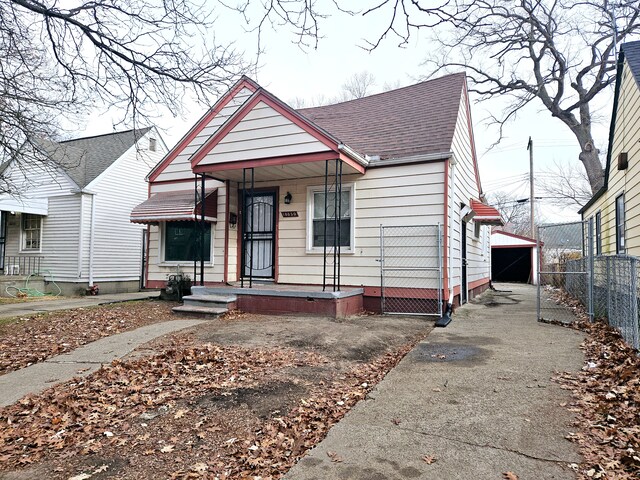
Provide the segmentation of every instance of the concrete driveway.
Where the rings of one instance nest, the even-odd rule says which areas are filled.
[[[556,371],[574,371],[582,368],[583,356],[579,348],[583,335],[577,331],[536,321],[535,288],[527,285],[499,285],[500,292],[487,292],[480,299],[457,310],[452,323],[446,329],[436,329],[421,343],[380,383],[367,400],[357,405],[341,422],[331,429],[330,434],[285,476],[289,480],[330,479],[339,480],[446,479],[502,479],[507,472],[513,472],[520,480],[571,479],[576,478],[568,465],[582,461],[574,445],[564,438],[570,430],[572,416],[562,404],[569,401],[569,394],[550,379]]]

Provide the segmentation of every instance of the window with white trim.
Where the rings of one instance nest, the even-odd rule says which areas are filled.
[[[341,195],[336,206],[336,198],[335,191],[329,190],[325,203],[325,194],[324,187],[309,187],[308,192],[307,233],[307,250],[312,252],[324,250],[326,228],[326,244],[328,248],[333,248],[336,244],[340,246],[343,253],[351,253],[354,248],[354,216],[355,211],[354,198],[354,184],[343,185]],[[340,210],[336,221],[336,211]]]
[[[595,243],[596,255],[602,255],[602,238],[601,217],[601,213],[602,212],[598,211],[595,216]]]
[[[624,194],[622,194],[616,198],[615,205],[616,231],[616,254],[625,254],[625,205]]]
[[[22,250],[39,251],[41,246],[42,222],[42,216],[31,214],[22,214]]]
[[[191,221],[176,221],[165,223],[163,236],[164,244],[164,261],[169,262],[182,262],[198,260],[200,258],[198,250],[200,247],[199,237],[201,233],[197,222]],[[211,262],[211,223],[205,223],[204,242],[204,261]]]

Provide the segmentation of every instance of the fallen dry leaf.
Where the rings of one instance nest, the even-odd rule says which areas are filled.
[[[165,453],[169,453],[174,451],[175,446],[173,445],[164,445],[160,450],[160,452]]]
[[[436,462],[437,460],[437,458],[431,455],[424,455],[422,458],[422,459],[426,464],[430,465]]]
[[[332,460],[330,461],[338,463],[343,461],[343,458],[338,455],[337,452],[331,451],[327,451],[327,456]]]
[[[519,477],[513,472],[509,471],[507,472],[505,472],[502,474],[504,479],[507,480],[518,480]]]

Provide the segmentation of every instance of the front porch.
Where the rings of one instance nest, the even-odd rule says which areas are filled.
[[[209,295],[220,297],[236,297],[235,307],[245,312],[271,314],[306,314],[326,316],[334,318],[343,318],[363,312],[363,288],[343,287],[338,291],[323,291],[322,286],[267,283],[254,281],[252,288],[242,288],[239,282],[235,282],[229,285],[211,286],[192,286],[192,295],[200,297]],[[188,303],[187,296],[184,303]]]

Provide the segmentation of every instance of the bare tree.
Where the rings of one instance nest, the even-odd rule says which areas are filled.
[[[511,99],[505,111],[494,114],[491,120],[500,126],[500,139],[504,124],[515,117],[524,106],[536,101],[568,127],[575,137],[580,149],[579,158],[587,174],[592,194],[603,184],[603,171],[592,133],[593,101],[614,83],[616,72],[615,46],[640,32],[640,3],[636,0],[619,0],[614,3],[607,0],[418,0],[372,0],[363,7],[362,15],[377,16],[386,20],[386,27],[368,43],[368,49],[375,49],[386,39],[395,37],[401,45],[407,44],[412,34],[418,30],[427,29],[434,37],[434,49],[441,55],[429,57],[428,62],[433,62],[433,71],[465,69],[471,81],[471,91],[477,93],[481,100],[498,97]],[[318,24],[328,12],[319,10],[318,2],[292,0],[283,4],[296,15],[279,14],[281,20],[292,25],[301,38],[318,38]],[[320,5],[338,4],[338,0]]]
[[[356,73],[349,77],[342,86],[342,89],[345,94],[345,100],[362,98],[372,93],[372,89],[376,83],[374,75],[367,71],[361,71],[363,72]]]
[[[584,169],[577,168],[574,164],[555,162],[554,167],[546,171],[539,173],[536,177],[537,187],[547,201],[552,205],[559,207],[574,207],[581,208],[590,200],[592,194],[588,178]]]
[[[575,136],[581,150],[579,157],[587,174],[592,194],[603,185],[603,170],[592,132],[592,107],[594,98],[614,83],[616,70],[615,46],[640,30],[640,3],[635,0],[620,0],[615,6],[606,0],[584,0],[579,2],[563,0],[460,0],[456,2],[442,1],[438,3],[406,0],[385,0],[364,14],[388,8],[390,17],[389,25],[384,35],[395,34],[402,43],[407,42],[413,30],[434,26],[440,55],[431,57],[435,71],[464,68],[471,81],[471,91],[486,99],[498,96],[511,98],[508,107],[491,119],[501,127],[515,117],[518,111],[533,101],[539,102],[556,118],[562,121]],[[383,37],[371,45],[374,49]]]
[[[191,95],[205,104],[250,66],[228,45],[217,45],[212,34],[214,26],[213,16],[196,1],[186,0],[159,2],[152,0],[108,0],[59,2],[55,0],[0,0],[0,162],[4,163],[11,159],[26,162],[45,163],[51,161],[41,139],[58,139],[66,126],[77,123],[81,117],[96,108],[121,112],[116,122],[134,126],[147,122],[163,108],[179,113],[185,95]],[[0,191],[12,191],[12,186],[0,178]]]
[[[520,235],[531,236],[531,226],[529,212],[529,198],[518,199],[502,191],[497,191],[488,195],[488,202],[497,209],[501,214],[505,224],[502,230]]]

